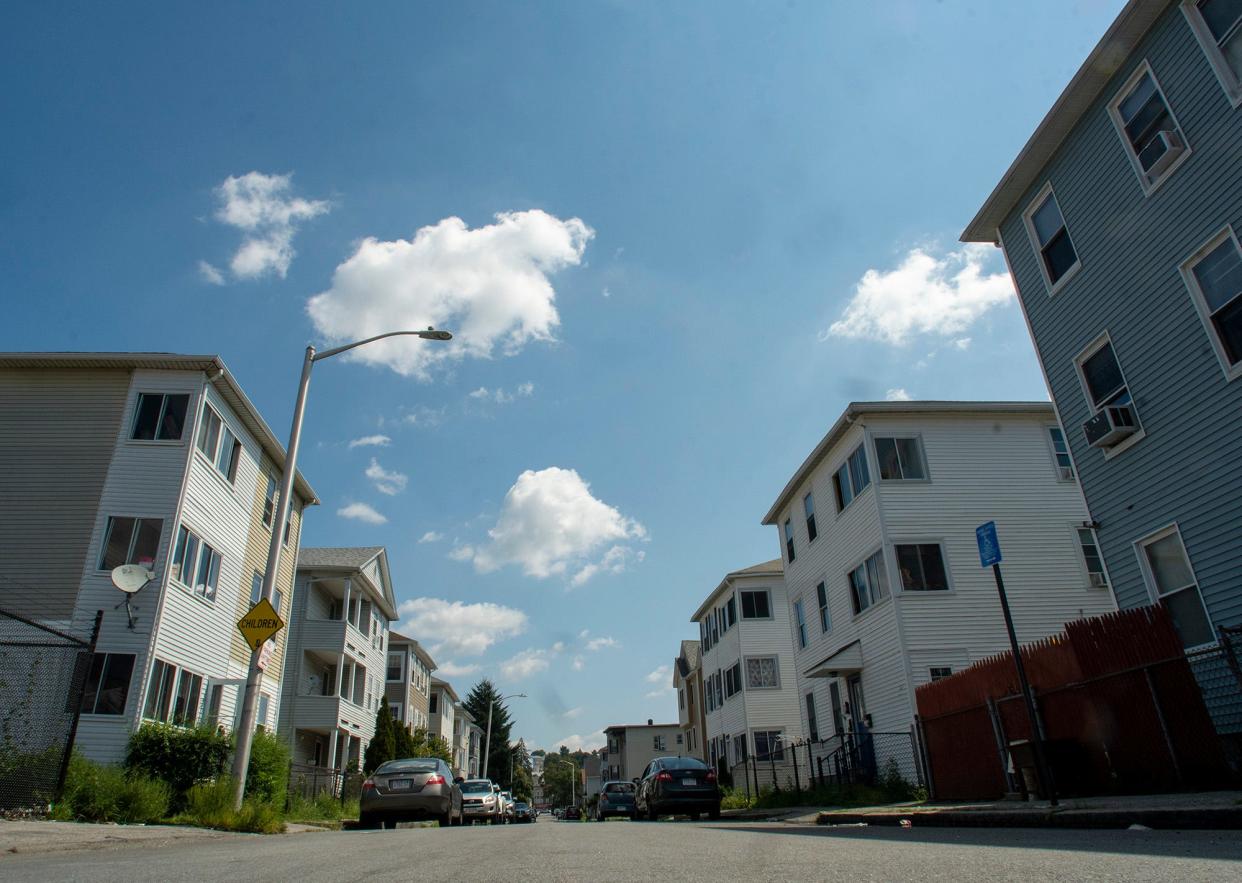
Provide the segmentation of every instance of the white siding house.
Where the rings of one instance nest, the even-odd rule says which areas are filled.
[[[1050,403],[882,402],[852,403],[786,485],[762,522],[778,528],[789,604],[803,607],[804,625],[790,619],[801,720],[808,735],[823,742],[858,730],[863,723],[873,732],[910,732],[915,712],[914,688],[1009,647],[993,575],[980,566],[974,528],[995,520],[1004,557],[1003,572],[1019,641],[1027,642],[1059,632],[1066,621],[1114,610],[1115,604],[1080,493],[1064,453],[1064,439]]]
[[[728,574],[691,617],[700,628],[706,733],[705,752],[707,761],[726,771],[752,758],[764,761],[785,760],[786,746],[804,740],[790,623],[792,612],[785,586],[780,558]]]

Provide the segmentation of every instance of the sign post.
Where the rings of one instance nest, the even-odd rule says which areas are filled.
[[[992,568],[1005,621],[1012,653],[1031,728],[1033,753],[1041,789],[1048,798],[1052,806],[1058,805],[1055,787],[1045,758],[1043,740],[1039,725],[1033,696],[1025,670],[1000,569],[1002,556],[994,520],[990,521],[976,528],[976,538],[982,567]]]

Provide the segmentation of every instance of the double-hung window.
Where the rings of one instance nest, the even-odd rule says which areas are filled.
[[[778,656],[746,657],[746,689],[776,689],[780,688],[779,665]]]
[[[815,742],[819,741],[819,736],[815,702],[813,693],[807,693],[805,696],[805,701],[808,725],[808,730],[810,741]]]
[[[135,654],[95,653],[91,661],[91,666],[83,693],[80,709],[83,714],[124,715],[135,658]]]
[[[927,474],[920,438],[915,437],[876,437],[875,445],[881,480],[926,480]]]
[[[262,518],[264,525],[269,527],[272,525],[276,508],[278,493],[278,486],[275,476],[268,472],[263,513]]]
[[[780,730],[762,731],[758,730],[754,732],[755,748],[755,754],[757,761],[783,761],[783,738]]]
[[[191,588],[194,593],[210,601],[215,599],[218,583],[221,560],[220,554],[186,527],[182,526],[179,531],[174,556],[174,577],[183,584]]]
[[[1115,415],[1110,421],[1121,426],[1127,419],[1134,428],[1127,442],[1136,440],[1141,434],[1141,422],[1110,338],[1104,334],[1075,359],[1088,403],[1094,415],[1099,415],[1105,408],[1120,408],[1109,412]]]
[[[136,440],[161,441],[181,440],[189,399],[189,394],[139,393],[130,438]]]
[[[742,619],[771,619],[770,597],[767,589],[760,589],[756,590],[740,590]]]
[[[859,445],[849,456],[833,476],[833,485],[838,511],[844,510],[870,483],[870,477],[863,445]]]
[[[1211,644],[1215,639],[1214,631],[1203,601],[1178,528],[1172,525],[1141,540],[1136,544],[1145,577],[1154,597],[1168,610],[1185,647],[1190,648]]]
[[[387,658],[386,679],[389,683],[403,680],[402,664],[403,658],[401,653],[389,653]]]
[[[799,599],[794,602],[795,623],[799,646],[801,648],[806,648],[808,641],[807,630],[805,618],[803,601]]]
[[[826,633],[830,631],[832,626],[828,603],[826,584],[821,581],[816,587],[821,633]]]
[[[726,699],[731,697],[742,691],[742,676],[741,663],[740,661],[724,671],[724,695]]]
[[[1109,105],[1109,111],[1145,193],[1151,193],[1189,153],[1186,142],[1161,89],[1149,66],[1145,62],[1135,72]]]
[[[137,518],[122,516],[108,516],[99,564],[99,570],[110,571],[123,564],[134,563],[150,568],[154,563],[158,551],[162,529],[162,520],[154,518]]]
[[[887,579],[882,550],[876,552],[848,574],[848,580],[854,613],[859,614],[888,597]]]
[[[783,528],[787,561],[791,564],[795,559],[795,551],[793,530],[791,520],[792,519],[786,518],[783,524]]]
[[[922,543],[918,544],[895,544],[894,549],[903,591],[946,591],[949,587],[942,549],[940,543]]]
[[[210,405],[204,404],[202,418],[199,429],[196,446],[213,464],[217,470],[231,482],[235,481],[237,468],[242,444]]]
[[[203,677],[187,670],[181,669],[156,658],[152,670],[143,717],[159,721],[181,725],[191,725],[197,722],[203,683]]]
[[[1232,229],[1227,227],[1194,254],[1181,268],[1195,304],[1208,330],[1211,341],[1228,379],[1232,380],[1242,375],[1242,247]]]
[[[1075,528],[1079,545],[1087,573],[1090,587],[1107,588],[1108,581],[1103,562],[1093,529],[1086,527]]]
[[[251,607],[258,603],[262,595],[263,574],[255,570],[252,575]],[[278,589],[274,589],[271,603],[276,612],[280,615],[283,602],[283,593]]]
[[[934,666],[929,669],[930,682],[935,682],[952,676],[952,668],[947,666]]]
[[[808,541],[814,541],[817,537],[817,530],[815,518],[814,503],[812,494],[808,493],[803,498],[803,503],[808,537]]]
[[[1236,0],[1183,0],[1183,10],[1221,84],[1234,107],[1242,106],[1242,5]]]
[[[1032,202],[1024,214],[1024,218],[1028,233],[1039,256],[1039,266],[1050,294],[1055,293],[1080,266],[1079,259],[1057,200],[1049,183]]]
[[[1062,481],[1073,481],[1075,477],[1073,466],[1066,439],[1060,427],[1050,425],[1047,429],[1048,437],[1057,473],[1058,479]]]

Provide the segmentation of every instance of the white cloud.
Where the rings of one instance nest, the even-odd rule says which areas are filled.
[[[490,572],[511,564],[520,566],[525,574],[541,579],[574,571],[571,586],[581,585],[602,569],[614,573],[624,569],[633,552],[628,546],[613,545],[594,561],[603,546],[620,541],[646,539],[646,530],[642,525],[591,495],[589,486],[574,470],[551,467],[537,472],[528,470],[522,473],[506,495],[496,525],[489,532],[490,541],[471,550],[475,569],[480,572]]]
[[[671,681],[672,673],[671,665],[661,665],[645,676],[645,681],[649,683],[658,684],[666,683]]]
[[[965,350],[969,348],[972,342],[972,337],[964,337],[953,341],[953,345],[959,350]]]
[[[667,696],[674,690],[671,686],[669,687],[650,691],[644,694],[644,698],[652,699],[657,698],[662,698]]]
[[[585,709],[581,705],[562,712],[560,716],[567,719],[573,719],[579,717]]]
[[[558,746],[564,746],[571,751],[591,751],[601,748],[607,743],[602,729],[585,735],[572,734],[557,740],[554,744]]]
[[[205,260],[198,261],[198,270],[202,278],[210,284],[219,286],[225,284],[225,280],[223,275],[220,270]]]
[[[616,648],[620,647],[620,642],[609,636],[605,636],[589,640],[585,645],[587,650],[594,652],[606,648]]]
[[[839,337],[875,340],[895,345],[905,344],[913,335],[930,334],[948,336],[962,333],[991,308],[1007,303],[1015,295],[1007,272],[986,273],[984,266],[995,252],[990,245],[969,244],[938,257],[921,248],[912,249],[896,268],[888,271],[869,269],[856,286],[854,295],[843,314],[820,338]]]
[[[885,399],[888,401],[909,401],[913,398],[905,388],[893,388],[886,391]]]
[[[534,386],[530,381],[519,385],[513,394],[500,387],[490,391],[487,387],[479,387],[468,394],[469,398],[481,401],[489,401],[498,404],[510,404],[518,397],[528,397],[533,394]]]
[[[395,496],[404,490],[408,481],[408,477],[400,472],[385,470],[373,457],[364,474],[373,484],[377,491],[386,495]]]
[[[230,261],[230,268],[235,278],[250,279],[274,273],[284,279],[295,253],[291,243],[299,223],[330,211],[330,203],[322,200],[310,200],[289,195],[292,175],[269,175],[254,171],[241,176],[230,176],[215,190],[220,206],[216,213],[217,220],[244,231],[246,236]]]
[[[580,655],[575,655],[570,663],[575,671],[581,671],[585,666],[585,659]]]
[[[391,437],[381,434],[376,434],[351,440],[348,445],[350,449],[369,446],[384,447],[388,446],[391,442]]]
[[[459,664],[451,660],[438,664],[436,671],[436,676],[443,677],[459,677],[471,675],[476,673],[480,670],[481,666],[477,664]]]
[[[317,330],[331,341],[371,337],[393,328],[443,327],[452,330],[455,338],[449,343],[413,342],[403,338],[381,341],[351,352],[350,357],[372,364],[384,365],[401,374],[425,378],[434,365],[467,357],[490,358],[497,349],[510,356],[532,341],[551,341],[560,322],[549,274],[579,263],[594,231],[578,218],[563,221],[540,210],[496,214],[494,223],[471,230],[460,218],[450,217],[418,230],[411,240],[381,241],[367,237],[352,256],[336,268],[330,289],[311,298],[306,307]]]
[[[451,559],[457,561],[469,561],[474,557],[475,553],[474,548],[469,545],[460,545],[452,548],[448,554]]]
[[[534,383],[528,381],[517,386],[517,393],[519,396],[526,397],[533,395],[534,389]]]
[[[436,427],[445,421],[445,408],[434,409],[426,406],[420,406],[404,413],[400,418],[401,423],[426,427]]]
[[[422,535],[418,541],[419,544],[434,543],[439,542],[444,539],[444,535],[442,533],[435,531],[428,531]]]
[[[549,666],[550,653],[545,650],[532,648],[521,652],[500,664],[500,675],[507,680],[519,680],[546,670]]]
[[[369,524],[379,525],[387,523],[387,518],[366,503],[355,502],[347,505],[337,510],[338,516],[349,519],[362,521]]]
[[[521,634],[527,628],[528,620],[526,613],[516,609],[488,602],[472,603],[425,597],[401,602],[398,611],[403,623],[397,630],[422,641],[433,655],[443,652],[478,656],[498,641]]]

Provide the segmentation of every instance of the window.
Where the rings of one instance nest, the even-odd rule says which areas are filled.
[[[430,696],[429,703],[429,714],[437,714],[438,706],[438,694],[434,693]]]
[[[747,741],[744,734],[733,736],[733,746],[735,763],[741,763],[746,762],[748,758],[747,747]]]
[[[787,558],[788,562],[792,563],[795,559],[795,553],[793,533],[792,527],[790,519],[786,518],[783,525]]]
[[[718,670],[714,675],[714,686],[716,697],[716,701],[717,707],[721,707],[724,703],[723,681],[721,672]]]
[[[106,525],[99,565],[100,570],[110,571],[123,564],[134,563],[149,567],[153,566],[158,551],[162,530],[162,519],[109,516]]]
[[[401,703],[390,703],[389,708],[391,717],[396,721],[402,721],[403,707]]]
[[[780,730],[754,731],[756,761],[783,761],[783,738]]]
[[[867,466],[864,447],[860,445],[850,455],[833,476],[833,485],[838,511],[844,510],[870,482],[869,470]]]
[[[215,600],[221,562],[220,554],[183,525],[179,532],[174,557],[174,577],[187,586],[196,594],[210,601]]]
[[[395,654],[388,654],[387,661],[386,677],[387,681],[400,681],[403,679],[402,666],[402,654],[397,653]]]
[[[767,619],[771,618],[770,600],[768,590],[761,589],[759,590],[744,590],[740,591],[742,614],[742,619]]]
[[[157,658],[153,664],[144,714],[145,718],[181,725],[192,725],[197,721],[203,678],[186,670],[181,670]]]
[[[684,741],[683,738],[683,734],[677,733],[675,736],[675,741],[678,746],[683,745]]]
[[[779,689],[780,685],[778,656],[764,656],[762,657],[750,657],[746,659],[746,689]]]
[[[209,685],[207,697],[207,703],[204,715],[204,721],[205,725],[214,728],[219,725],[221,707],[222,703],[224,686],[219,683]]]
[[[731,595],[724,608],[724,612],[727,622],[727,628],[731,628],[737,622],[736,602],[734,596]]]
[[[794,608],[796,629],[800,648],[805,648],[807,645],[807,632],[804,611],[803,601],[799,599],[794,602]]]
[[[946,667],[930,667],[929,672],[931,682],[935,682],[950,677],[952,673],[951,667],[944,666]]]
[[[817,537],[817,531],[815,519],[814,504],[812,494],[809,493],[804,496],[803,501],[808,537],[808,541],[814,541]]]
[[[1108,587],[1108,582],[1102,559],[1093,530],[1089,528],[1076,528],[1079,545],[1087,572],[1090,586],[1104,588]]]
[[[125,713],[130,682],[135,660],[135,654],[94,653],[91,662],[91,666],[82,696],[80,711],[84,714],[121,715]]]
[[[135,440],[149,440],[172,441],[181,439],[184,427],[189,398],[189,394],[174,394],[140,393],[138,399],[130,437]]]
[[[278,486],[274,475],[269,473],[267,477],[267,485],[265,495],[264,509],[262,518],[264,525],[269,527],[272,525],[276,508],[278,492]]]
[[[827,592],[825,583],[821,581],[816,587],[821,633],[826,633],[831,630],[832,624],[828,604]]]
[[[662,751],[666,750],[665,743],[665,735],[653,735],[653,749],[657,751]]]
[[[1235,0],[1183,0],[1183,10],[1208,59],[1232,104],[1236,107],[1242,104],[1242,6]]]
[[[1059,480],[1064,481],[1073,481],[1075,476],[1072,462],[1065,437],[1060,427],[1048,426],[1047,431]]]
[[[204,404],[203,413],[196,446],[213,464],[217,470],[231,482],[235,480],[241,446],[240,442],[215,411],[208,405]]]
[[[1097,415],[1106,407],[1117,406],[1126,406],[1130,409],[1132,422],[1139,428],[1122,444],[1137,441],[1141,436],[1141,424],[1110,338],[1105,334],[1085,350],[1076,360],[1085,395],[1093,413]]]
[[[260,728],[267,729],[270,704],[270,698],[268,694],[264,693],[259,693],[255,719],[255,724],[256,730]]]
[[[1182,273],[1192,294],[1192,299],[1209,331],[1209,336],[1228,378],[1233,379],[1242,375],[1242,248],[1232,230],[1228,227],[1219,233],[1182,266]]]
[[[859,614],[888,597],[887,579],[882,551],[878,551],[849,573],[848,577],[854,613]]]
[[[876,437],[875,445],[881,480],[926,480],[927,476],[920,440],[916,437]]]
[[[809,737],[810,741],[815,742],[819,741],[819,735],[818,726],[814,696],[811,692],[805,695],[805,703],[807,716]]]
[[[943,591],[949,588],[941,547],[939,543],[926,543],[894,546],[903,591]]]
[[[709,676],[705,685],[706,687],[706,699],[705,703],[707,711],[710,712],[715,710],[714,691],[711,685],[711,678]]]
[[[684,689],[678,689],[678,708],[684,710],[685,708],[685,693]]]
[[[1144,62],[1110,104],[1109,111],[1145,193],[1150,193],[1163,181],[1189,152],[1182,133],[1149,66]]]
[[[1177,526],[1172,526],[1138,542],[1140,559],[1147,582],[1155,597],[1169,612],[1185,647],[1189,648],[1210,644],[1215,640],[1212,626],[1208,616]]]
[[[741,670],[741,664],[740,661],[724,671],[724,699],[730,698],[738,693],[742,691]]]
[[[1050,294],[1055,293],[1080,266],[1078,257],[1051,185],[1047,184],[1032,202],[1024,215],[1024,220],[1033,245],[1040,256],[1039,264]]]

